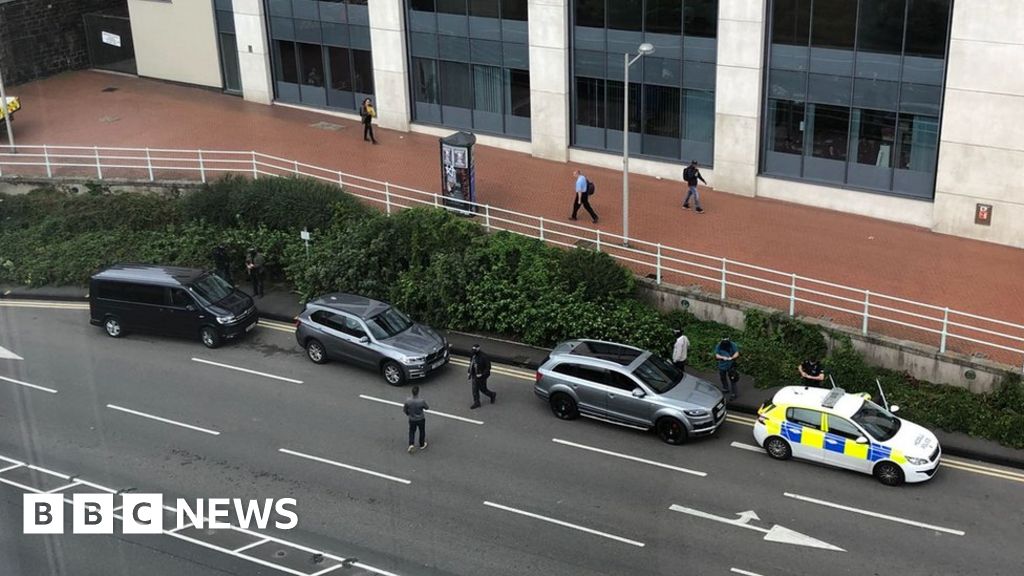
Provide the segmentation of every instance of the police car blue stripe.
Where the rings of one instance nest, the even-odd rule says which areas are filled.
[[[868,453],[868,459],[873,462],[879,460],[891,457],[891,448],[882,445],[872,444]]]
[[[842,454],[845,454],[845,446],[846,438],[835,434],[827,433],[824,444],[824,449]]]

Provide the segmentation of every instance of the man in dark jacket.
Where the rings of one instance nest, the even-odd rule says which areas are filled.
[[[480,394],[482,393],[490,398],[490,402],[493,404],[496,398],[496,393],[491,391],[487,387],[487,383],[491,370],[491,362],[489,358],[485,353],[481,351],[479,344],[473,344],[468,373],[469,379],[472,387],[473,403],[469,408],[474,409],[480,407]]]
[[[230,264],[226,248],[223,243],[219,244],[213,249],[212,256],[215,266],[215,272],[226,281],[230,283],[232,282],[230,272]]]
[[[698,188],[698,181],[702,182],[707,185],[699,170],[697,161],[693,160],[690,165],[683,172],[683,177],[687,184],[688,188],[688,192],[683,203],[683,209],[690,210],[689,202],[692,196],[695,201],[696,212],[700,214],[704,213],[700,200]]]
[[[245,265],[250,278],[254,297],[263,297],[263,281],[265,261],[265,257],[254,247],[250,247],[245,261]]]
[[[408,452],[411,453],[415,450],[415,433],[418,428],[420,441],[419,447],[421,450],[426,448],[427,444],[425,438],[425,412],[429,407],[425,400],[419,397],[419,386],[413,386],[412,391],[412,396],[406,400],[403,406],[403,412],[407,415],[409,423]]]

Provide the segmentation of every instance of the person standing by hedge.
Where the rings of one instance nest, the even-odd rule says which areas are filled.
[[[245,261],[245,265],[252,285],[253,295],[261,298],[264,294],[263,279],[265,263],[265,257],[258,251],[256,247],[250,247]]]
[[[370,98],[366,98],[362,103],[360,110],[361,119],[364,126],[364,141],[372,141],[373,144],[377,144],[374,134],[372,121],[376,116],[376,112],[374,107]]]
[[[482,351],[479,344],[473,344],[472,351],[468,371],[469,380],[472,387],[472,391],[473,403],[469,409],[475,409],[481,406],[480,401],[480,394],[482,393],[490,398],[491,404],[495,403],[496,393],[489,390],[487,386],[487,381],[491,372],[491,362],[487,354]]]
[[[215,272],[228,283],[232,283],[230,272],[230,264],[226,248],[223,243],[219,243],[212,251],[212,256],[215,266]]]
[[[419,386],[413,386],[412,391],[412,396],[407,399],[403,406],[403,412],[407,415],[409,424],[408,441],[408,452],[411,453],[415,450],[415,433],[418,428],[420,442],[419,447],[421,450],[426,448],[427,444],[425,438],[425,412],[429,407],[425,400],[419,397]]]
[[[680,330],[676,330],[677,339],[675,341],[673,346],[672,359],[673,363],[680,371],[685,372],[685,368],[688,354],[688,349],[690,342],[687,336]]]
[[[594,186],[578,168],[573,173],[575,177],[574,196],[574,201],[572,213],[570,219],[577,220],[577,214],[581,205],[590,215],[594,224],[598,223],[598,216],[592,208],[589,201],[590,194],[593,194]]]
[[[805,386],[822,386],[825,379],[825,373],[819,361],[811,359],[812,360],[806,360],[798,366],[798,371]]]
[[[739,375],[735,368],[736,360],[739,356],[739,345],[731,341],[731,338],[727,336],[721,339],[714,351],[723,392],[731,400],[737,399],[737,392],[736,385],[739,380]]]

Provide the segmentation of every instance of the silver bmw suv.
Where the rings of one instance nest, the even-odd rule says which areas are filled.
[[[566,421],[582,415],[654,431],[667,444],[682,444],[690,437],[714,433],[725,420],[726,412],[724,397],[720,390],[711,383],[682,372],[673,365],[648,351],[620,344],[593,340],[571,340],[558,344],[536,373],[535,394],[549,403],[555,416]]]
[[[310,301],[297,319],[295,336],[299,345],[305,349],[310,360],[318,364],[326,363],[330,359],[340,360],[380,371],[389,384],[399,386],[409,379],[421,378],[447,364],[450,358],[448,341],[430,327],[413,322],[401,312],[384,302],[352,294],[331,293]]]

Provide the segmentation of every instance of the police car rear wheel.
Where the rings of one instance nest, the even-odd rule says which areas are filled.
[[[781,438],[776,436],[768,438],[763,445],[770,457],[780,460],[785,460],[790,458],[792,454],[791,448],[788,442]]]
[[[890,462],[882,462],[875,467],[874,472],[874,476],[882,483],[888,486],[898,486],[904,483],[905,478],[902,469],[894,463]]]

